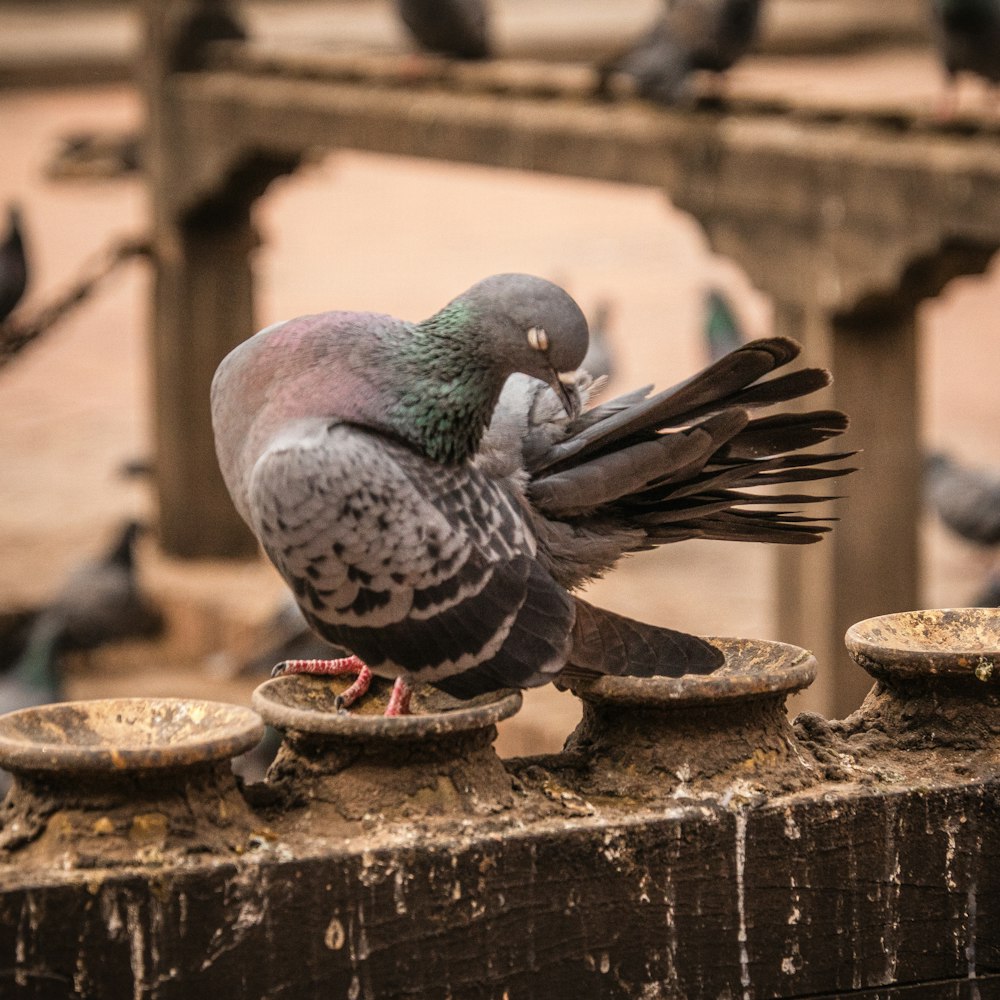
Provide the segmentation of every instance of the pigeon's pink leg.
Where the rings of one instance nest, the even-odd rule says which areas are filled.
[[[397,677],[394,684],[384,716],[389,717],[405,716],[410,714],[410,701],[412,690],[403,677]]]
[[[288,660],[278,664],[272,672],[272,676],[281,676],[289,674],[304,674],[326,676],[356,675],[356,680],[336,698],[336,706],[339,710],[348,708],[367,692],[371,684],[372,674],[368,666],[355,655],[339,659],[310,659]]]

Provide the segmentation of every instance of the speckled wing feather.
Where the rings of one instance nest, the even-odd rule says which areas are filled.
[[[517,505],[502,484],[469,467],[450,467],[430,462],[406,446],[366,430],[335,422],[312,420],[292,427],[264,452],[253,470],[251,492],[255,527],[266,551],[295,593],[308,620],[326,639],[355,651],[375,672],[438,682],[460,673],[466,693],[501,686],[530,686],[548,681],[566,660],[574,614],[573,600],[535,563],[534,540]]]

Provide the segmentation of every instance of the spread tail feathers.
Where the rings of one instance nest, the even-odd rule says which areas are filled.
[[[834,498],[772,487],[841,477],[854,470],[835,466],[852,452],[822,454],[806,451],[846,431],[847,417],[837,410],[756,413],[760,409],[793,400],[827,386],[831,378],[825,370],[814,367],[773,375],[799,355],[800,345],[786,338],[776,337],[750,342],[679,385],[656,394],[633,393],[592,408],[568,424],[559,438],[530,432],[524,444],[524,462],[529,475],[528,493],[542,533],[607,533],[609,524],[622,534],[622,551],[635,551],[691,537],[800,544],[817,541],[828,528],[821,518],[802,516],[781,508]],[[555,560],[551,571],[568,587],[577,586],[588,574],[566,571]],[[599,575],[608,564],[595,554],[590,575]],[[756,487],[771,487],[767,493],[745,492]]]

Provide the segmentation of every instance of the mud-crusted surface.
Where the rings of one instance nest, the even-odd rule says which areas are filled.
[[[226,760],[253,747],[264,733],[260,719],[248,708],[211,701],[171,698],[119,698],[47,704],[12,712],[0,719],[0,765],[13,770],[53,771],[65,774],[99,771],[114,772],[182,767]]]
[[[1000,611],[994,608],[962,608],[958,609],[935,609],[896,613],[869,619],[855,624],[847,631],[846,644],[851,656],[872,675],[881,679],[916,680],[932,676],[983,684],[1000,693]]]
[[[363,820],[411,820],[425,817],[485,815],[512,808],[514,782],[491,747],[497,733],[493,727],[468,734],[460,734],[434,741],[381,744],[347,741],[325,743],[292,734],[283,744],[267,776],[272,798],[268,810],[307,827],[313,822],[356,823]]]
[[[812,713],[803,713],[794,721],[795,734],[800,745],[821,764],[827,780],[871,782],[888,781],[897,785],[917,784],[994,773],[1000,765],[1000,697],[979,685],[962,692],[927,682],[913,682],[888,686],[877,682],[860,709],[843,721],[830,721]]]
[[[819,776],[811,760],[796,748],[782,697],[763,697],[727,705],[648,709],[626,706],[586,702],[582,721],[567,742],[568,765],[555,758],[552,767],[571,789],[585,796],[624,797],[647,801],[684,795],[689,786],[704,792],[720,789],[738,780],[770,793],[789,791],[814,783]]]
[[[233,858],[244,852],[264,823],[251,811],[226,763],[175,773],[90,777],[19,778],[0,808],[0,879],[16,873],[5,866],[15,869],[86,869],[138,865],[160,867],[202,858]]]

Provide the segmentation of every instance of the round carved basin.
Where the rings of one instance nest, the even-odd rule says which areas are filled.
[[[211,701],[170,698],[118,698],[50,704],[16,711],[0,717],[0,766],[12,771],[79,772],[115,772],[161,770],[218,762],[239,755],[259,743],[265,729],[259,716],[249,708]]]
[[[909,611],[871,618],[852,625],[844,636],[847,649],[854,660],[876,678],[887,681],[937,677],[948,680],[1000,682],[1000,608],[964,608]]]
[[[812,653],[799,647],[779,642],[744,638],[704,637],[725,654],[725,663],[717,670],[707,675],[685,675],[678,678],[657,676],[649,678],[604,676],[592,679],[574,679],[571,685],[573,692],[586,700],[656,707],[708,705],[793,693],[810,685],[816,676],[816,660]]]
[[[503,690],[465,701],[454,698],[427,685],[415,689],[411,703],[412,715],[386,718],[383,714],[389,684],[376,678],[369,693],[347,711],[338,711],[334,700],[345,685],[342,681],[304,675],[289,675],[270,679],[259,686],[253,693],[252,705],[269,724],[281,730],[292,730],[312,736],[340,738],[355,741],[385,740],[390,741],[427,739],[484,729],[515,714],[521,707],[522,697],[519,691]]]

